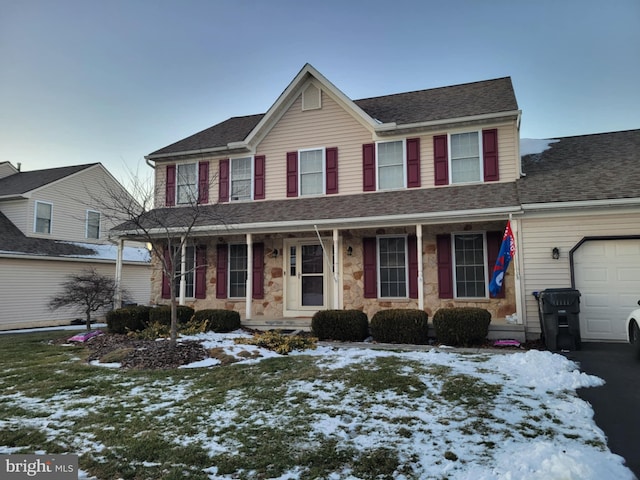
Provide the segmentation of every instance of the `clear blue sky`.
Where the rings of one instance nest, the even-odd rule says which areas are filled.
[[[352,99],[511,76],[522,115],[521,137],[544,138],[640,128],[640,0],[393,0],[327,0],[319,1],[289,0],[0,0],[0,161],[21,162],[23,171],[100,161],[125,184],[130,172],[148,176],[144,155],[233,116],[265,112],[307,61]]]

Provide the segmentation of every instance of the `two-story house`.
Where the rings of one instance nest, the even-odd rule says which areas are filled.
[[[313,67],[307,63],[265,114],[234,117],[146,156],[154,166],[158,208],[164,208],[178,235],[182,230],[180,209],[188,210],[190,199],[197,198],[201,208],[213,210],[220,221],[200,221],[190,233],[191,242],[176,270],[186,267],[179,300],[198,308],[225,308],[240,311],[244,324],[293,325],[301,318],[306,325],[318,309],[361,309],[370,316],[384,308],[420,308],[432,315],[441,306],[481,306],[493,314],[492,328],[500,334],[523,338],[524,326],[508,324],[504,318],[518,311],[521,299],[511,266],[502,292],[494,299],[487,288],[508,218],[521,212],[515,184],[520,175],[519,132],[520,114],[510,78],[506,78],[352,101]],[[151,297],[158,305],[171,296],[161,270],[155,265]],[[135,234],[119,229],[122,236]],[[511,224],[517,232],[518,219]]]
[[[94,268],[103,275],[115,277],[118,247],[107,236],[114,223],[97,199],[107,198],[115,192],[124,196],[129,195],[122,185],[99,163],[29,171],[21,171],[8,162],[1,162],[0,167],[0,306],[0,329],[20,328],[66,324],[83,315],[70,309],[49,310],[48,305],[51,296],[56,294],[67,277],[88,268]],[[121,250],[122,286],[130,292],[135,302],[147,304],[150,298],[150,257],[147,248],[130,244]]]

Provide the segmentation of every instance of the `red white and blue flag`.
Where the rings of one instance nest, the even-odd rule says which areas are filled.
[[[515,255],[515,240],[510,225],[510,221],[507,221],[505,231],[492,276],[489,287],[490,292],[492,296],[496,296],[501,291],[503,284],[504,276],[511,260]]]

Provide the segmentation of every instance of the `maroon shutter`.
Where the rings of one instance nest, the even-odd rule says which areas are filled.
[[[206,298],[206,286],[207,288],[206,280],[207,252],[205,246],[196,246],[196,260],[195,283],[195,298],[200,299]]]
[[[375,191],[376,189],[375,153],[375,144],[371,143],[372,144],[363,144],[362,151],[363,149],[363,191]]]
[[[364,298],[377,298],[377,263],[376,259],[377,255],[376,241],[376,237],[363,238],[363,253],[364,275]]]
[[[406,139],[407,157],[407,186],[411,188],[421,187],[420,164],[420,139],[418,138]]]
[[[498,129],[482,130],[483,153],[484,173],[484,181],[499,181],[499,166],[498,153],[497,130]]]
[[[437,235],[437,266],[438,274],[439,298],[453,298],[453,270],[452,263],[451,240],[450,235]]]
[[[286,155],[286,165],[287,187],[287,197],[298,197],[298,152],[288,152]]]
[[[216,298],[227,298],[227,283],[228,261],[228,244],[217,244],[217,251],[216,294]]]
[[[418,298],[418,250],[417,237],[411,234],[408,238],[408,259],[409,289],[409,298]]]
[[[256,155],[254,161],[254,199],[265,199],[265,155]]]
[[[200,161],[198,167],[198,204],[205,204],[209,202],[209,161]]]
[[[253,277],[252,290],[252,299],[260,299],[264,298],[264,243],[253,243],[253,268],[252,273]]]
[[[338,194],[338,151],[337,147],[326,148],[326,194]]]
[[[175,206],[176,184],[176,165],[167,165],[166,170],[166,183],[165,202],[165,206]]]
[[[486,236],[487,240],[487,262],[488,280],[490,283],[495,265],[500,249],[502,243],[503,233],[501,232],[487,232]],[[498,295],[494,296],[489,293],[490,298],[505,298],[505,288],[504,283]]]
[[[229,175],[229,159],[223,159],[219,161],[219,196],[218,201],[222,203],[229,201],[230,180]]]
[[[440,135],[438,136],[434,136],[434,167],[435,185],[446,185],[449,183],[448,162],[448,140],[447,135]]]
[[[171,293],[170,280],[163,268],[162,277],[162,291],[161,295],[163,299],[167,299],[171,298]],[[171,256],[167,247],[165,247],[163,255],[164,255],[165,262],[164,262],[167,267],[167,270],[172,271],[173,269],[172,265]]]

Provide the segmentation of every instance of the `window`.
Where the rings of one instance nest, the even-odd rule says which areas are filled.
[[[236,245],[230,245],[229,252],[229,297],[234,298],[242,298],[246,297],[247,265],[247,244],[238,244]]]
[[[303,150],[299,151],[300,193],[301,196],[308,195],[318,195],[324,193],[324,176],[325,149],[315,149],[313,150]]]
[[[406,237],[379,237],[378,242],[379,272],[378,276],[379,280],[379,297],[382,298],[388,297],[401,298],[407,297],[407,250]]]
[[[450,144],[451,179],[451,183],[459,183],[478,182],[482,180],[482,170],[480,138],[479,132],[466,132],[468,133],[451,134],[450,139]]]
[[[44,202],[36,201],[35,206],[35,213],[34,230],[36,233],[49,234],[51,233],[52,211],[52,204]]]
[[[181,164],[177,165],[177,204],[195,203],[198,198],[197,169],[195,162],[192,164]]]
[[[93,239],[100,239],[100,226],[101,216],[100,212],[87,210],[86,221],[86,238]]]
[[[483,298],[487,296],[486,289],[486,262],[484,234],[480,233],[475,234],[471,233],[453,234],[453,251],[455,296],[466,298]]]
[[[231,194],[231,200],[251,200],[252,196],[251,188],[252,186],[252,157],[245,157],[241,158],[235,158],[230,160],[231,164],[230,172]]]
[[[377,150],[378,189],[383,190],[405,188],[405,149],[404,140],[389,142],[379,142],[376,144]]]
[[[186,246],[185,271],[185,281],[186,285],[185,294],[186,299],[195,297],[195,282],[196,250],[194,246]],[[177,261],[174,268],[176,281],[175,288],[175,294],[176,298],[180,298],[180,288],[181,262]],[[180,258],[180,255],[174,255],[174,258]]]

